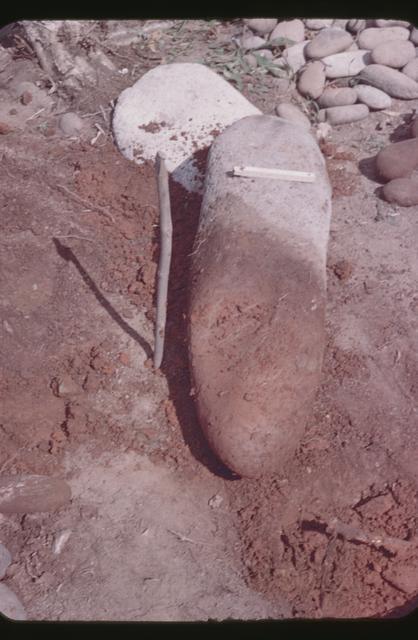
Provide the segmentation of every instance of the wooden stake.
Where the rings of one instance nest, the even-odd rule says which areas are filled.
[[[259,167],[247,166],[238,166],[233,168],[233,175],[237,176],[253,178],[266,178],[283,180],[287,181],[308,182],[315,182],[315,174],[311,172],[293,171],[294,170],[276,169]]]
[[[160,211],[160,256],[158,268],[157,295],[156,321],[155,334],[154,359],[154,368],[159,369],[163,357],[167,307],[168,286],[172,247],[172,226],[168,174],[165,162],[165,156],[161,153],[157,153],[156,160],[157,177]]]

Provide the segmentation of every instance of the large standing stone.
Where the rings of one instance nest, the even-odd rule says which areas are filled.
[[[387,109],[391,107],[392,100],[388,95],[379,89],[368,85],[358,84],[354,90],[357,95],[358,101],[362,103],[367,105],[371,109],[379,110],[382,109]]]
[[[335,78],[355,76],[356,75],[365,68],[370,61],[370,52],[367,50],[359,50],[355,51],[347,51],[322,58],[322,62],[325,66],[326,78]]]
[[[403,99],[413,99],[418,98],[418,83],[399,71],[382,65],[370,64],[360,72],[359,77],[362,82],[376,87],[393,97]]]
[[[322,94],[325,84],[325,71],[324,66],[321,61],[316,61],[308,64],[305,68],[301,70],[298,80],[298,84],[297,84],[299,92],[304,96],[316,99]]]
[[[329,107],[350,105],[355,103],[357,99],[357,94],[355,89],[348,87],[337,88],[331,87],[327,87],[319,98],[318,102],[320,106],[325,108]]]
[[[29,513],[54,511],[70,501],[71,497],[71,491],[69,486],[63,479],[37,475],[12,475],[10,476],[0,476],[0,513],[12,514],[15,513]]]
[[[337,125],[351,123],[363,119],[368,116],[369,110],[367,106],[363,104],[352,104],[354,105],[331,107],[319,111],[318,115],[319,119],[327,122],[332,125]]]
[[[276,106],[276,112],[278,116],[290,121],[301,126],[306,130],[310,130],[311,124],[307,116],[295,105],[291,103],[281,103]]]
[[[410,34],[409,30],[404,27],[396,27],[380,28],[373,27],[364,29],[360,34],[358,38],[358,44],[361,49],[373,49],[378,45],[389,41],[390,40],[408,40]]]
[[[313,39],[306,47],[305,54],[308,58],[319,59],[345,50],[352,44],[353,40],[352,36],[343,29],[335,28],[326,28],[313,38]]]
[[[217,133],[235,121],[249,115],[261,112],[226,81],[206,66],[195,63],[175,63],[155,67],[146,73],[131,87],[121,92],[116,105],[112,124],[117,146],[124,156],[140,164],[148,160],[154,160],[158,151],[165,153],[167,167],[175,180],[191,191],[202,191],[204,175],[198,157],[199,152],[209,147]]]
[[[298,19],[292,20],[279,22],[272,32],[270,36],[270,40],[273,40],[277,38],[285,38],[294,42],[295,43],[301,43],[304,39],[304,25],[302,21]]]
[[[406,65],[407,63],[415,58],[415,48],[412,42],[408,40],[391,40],[378,45],[372,50],[371,55],[372,62],[395,68],[400,68]]]
[[[191,272],[189,346],[192,376],[199,420],[210,445],[227,466],[242,476],[256,477],[278,472],[293,455],[300,441],[320,377],[325,338],[326,259],[331,207],[331,191],[324,159],[312,135],[298,126],[276,117],[260,115],[241,119],[218,136],[210,150],[204,195]],[[292,182],[262,178],[230,177],[230,171],[239,165],[313,172],[316,178],[313,183]]]
[[[6,547],[0,543],[0,581],[4,576],[5,574],[7,569],[11,563],[12,558],[10,553]]]
[[[269,34],[275,27],[278,21],[277,19],[264,19],[245,19],[244,22],[249,28],[257,34],[261,35],[261,36]]]
[[[415,58],[406,64],[402,71],[404,74],[416,82],[418,82],[418,59],[416,56]]]
[[[22,604],[12,590],[3,583],[0,583],[0,613],[9,618],[13,620],[26,620],[27,616]]]
[[[394,143],[389,145],[378,153],[376,159],[376,165],[380,176],[387,181],[399,178],[408,177],[414,169],[418,168],[418,138],[410,139]]]

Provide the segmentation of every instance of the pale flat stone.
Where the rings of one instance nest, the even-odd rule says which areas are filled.
[[[260,114],[259,110],[219,75],[204,65],[193,63],[175,63],[155,67],[142,76],[133,86],[126,89],[120,94],[115,108],[112,126],[118,148],[125,157],[140,164],[148,160],[154,160],[158,151],[165,153],[167,167],[174,179],[190,191],[202,192],[204,176],[194,156],[195,153],[210,146],[216,134],[237,120],[248,115]]]
[[[367,50],[359,50],[355,51],[347,51],[322,58],[322,62],[325,67],[325,73],[327,78],[331,78],[350,77],[355,76],[361,72],[367,65],[370,61],[370,52]]]

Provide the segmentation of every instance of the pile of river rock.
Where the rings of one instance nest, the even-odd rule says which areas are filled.
[[[281,21],[274,19],[246,19],[240,44],[247,52],[248,61],[251,62],[252,51],[271,59],[279,67],[290,69],[296,75],[298,91],[306,98],[317,101],[319,108],[319,120],[334,125],[352,122],[365,118],[371,110],[388,109],[391,105],[392,98],[407,99],[418,98],[418,29],[406,21],[388,20],[297,19]],[[288,45],[279,57],[274,58],[272,51],[262,47],[278,38],[285,38],[293,43]],[[334,86],[340,78],[345,86]],[[356,78],[355,82],[350,87],[347,81]]]
[[[241,47],[246,51],[245,56],[250,65],[255,60],[254,53],[265,57],[279,67],[293,72],[299,93],[307,99],[316,102],[318,109],[318,120],[326,127],[359,121],[367,117],[371,111],[389,109],[393,98],[407,100],[418,99],[418,28],[403,20],[325,19],[297,19],[281,21],[270,19],[244,19],[244,33],[240,41]],[[386,200],[404,206],[418,205],[418,118],[411,125],[411,140],[390,145],[377,156],[377,169],[385,184],[382,193]],[[310,128],[311,124],[306,116],[292,103],[281,103],[275,108],[278,115]],[[275,57],[268,45],[280,37],[290,41],[279,56]]]

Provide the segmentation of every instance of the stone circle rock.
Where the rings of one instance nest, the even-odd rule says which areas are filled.
[[[325,121],[334,126],[335,125],[351,123],[363,119],[368,116],[369,110],[367,106],[363,104],[352,104],[354,105],[330,107],[319,111],[318,118]]]
[[[0,513],[10,514],[17,513],[26,513],[47,512],[54,511],[70,501],[71,497],[71,491],[69,486],[63,479],[37,475],[11,475],[7,476],[0,476]]]
[[[291,103],[281,103],[276,106],[276,112],[278,116],[301,126],[307,130],[310,130],[311,124],[308,118],[298,107]]]
[[[333,19],[307,19],[304,21],[306,27],[311,30],[320,30],[324,28],[331,27],[333,23]]]
[[[418,83],[399,71],[383,65],[371,64],[360,72],[359,79],[363,82],[380,89],[392,97],[403,99],[413,99],[418,98]]]
[[[381,43],[374,48],[371,53],[371,59],[373,63],[380,64],[395,68],[402,68],[409,62],[415,58],[415,48],[412,42],[408,40],[389,40],[389,41]]]
[[[388,42],[390,40],[409,40],[410,31],[404,27],[398,27],[393,27],[381,28],[373,27],[364,29],[358,37],[358,44],[361,49],[373,49],[380,44]]]
[[[392,103],[391,97],[381,90],[369,85],[359,84],[353,89],[357,95],[358,101],[367,105],[371,109],[377,110],[390,108]]]
[[[281,118],[261,115],[243,118],[218,135],[210,150],[205,183],[205,191],[192,260],[189,314],[189,352],[193,385],[199,390],[195,397],[198,418],[208,442],[224,464],[241,476],[256,477],[277,473],[292,458],[304,431],[308,412],[319,381],[325,341],[326,261],[331,208],[331,190],[324,158],[313,136],[301,127]],[[243,165],[315,172],[315,182],[309,183],[230,177],[230,169],[237,165]],[[284,291],[288,295],[277,304]],[[244,345],[248,356],[242,359]],[[208,293],[214,290],[218,291],[216,297]],[[257,318],[252,310],[257,304]]]
[[[402,71],[404,74],[416,82],[418,82],[418,59],[416,56],[415,58],[406,64]]]
[[[299,43],[304,41],[304,26],[303,22],[299,19],[295,19],[288,21],[283,21],[279,22],[270,35],[270,41],[271,41],[277,38],[285,38],[294,42],[295,43]]]
[[[252,31],[261,36],[269,34],[275,27],[278,21],[277,19],[262,19],[264,18],[259,19],[255,18],[256,19],[244,19],[244,22]]]
[[[297,86],[300,93],[305,96],[316,99],[322,94],[325,84],[325,71],[324,66],[321,61],[316,61],[309,64],[301,70],[298,80]]]
[[[400,206],[406,207],[411,206],[418,205],[418,176],[408,178],[402,178],[394,179],[384,185],[382,191],[384,199],[391,203],[394,203]]]
[[[77,136],[81,131],[84,125],[83,121],[76,113],[70,112],[61,115],[58,122],[58,125],[62,132],[67,136]]]
[[[0,542],[0,581],[4,576],[12,560],[11,555],[7,548],[2,544]]]
[[[325,108],[339,106],[345,106],[350,105],[355,103],[357,99],[357,94],[355,89],[348,87],[337,88],[331,87],[327,87],[319,98],[318,103],[321,107]]]
[[[12,620],[26,620],[27,616],[24,608],[22,604],[13,591],[5,584],[2,581],[0,584],[0,613]]]
[[[358,50],[356,51],[347,51],[324,57],[321,61],[325,66],[325,73],[327,78],[338,78],[356,76],[370,63],[370,52],[367,50]]]
[[[180,183],[189,191],[202,192],[204,175],[198,154],[209,147],[217,133],[243,117],[261,112],[224,79],[204,65],[195,63],[174,63],[155,67],[146,73],[132,86],[126,89],[120,94],[115,107],[112,125],[117,146],[125,157],[140,164],[148,160],[154,161],[158,151],[165,153],[167,168],[174,180]]]
[[[332,27],[321,30],[319,34],[316,35],[306,47],[305,54],[307,58],[320,59],[345,50],[352,44],[353,40],[352,36],[344,30]]]
[[[376,157],[376,165],[378,172],[382,179],[388,181],[400,178],[409,177],[413,170],[418,167],[418,138],[414,138],[391,144],[379,152]]]

